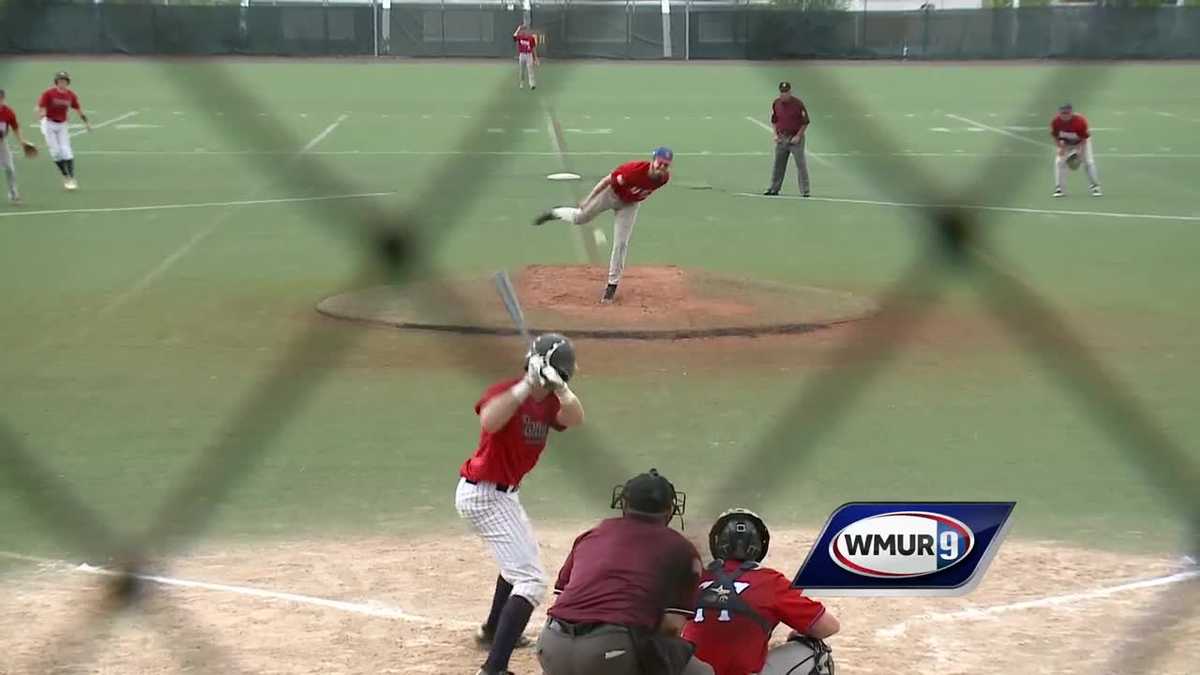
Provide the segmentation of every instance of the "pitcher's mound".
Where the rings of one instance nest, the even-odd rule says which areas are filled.
[[[614,305],[599,304],[606,284],[607,268],[587,266],[532,266],[523,268],[512,277],[531,333],[557,331],[580,337],[636,339],[673,339],[725,336],[744,336],[804,332],[869,316],[877,309],[871,301],[842,291],[733,278],[672,266],[631,267],[624,275]],[[327,316],[406,328],[478,334],[513,334],[517,332],[489,276],[485,278],[429,282],[401,287],[383,286],[333,296],[318,303],[317,310]]]

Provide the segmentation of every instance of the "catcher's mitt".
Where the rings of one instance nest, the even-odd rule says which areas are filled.
[[[1081,164],[1082,161],[1080,156],[1077,154],[1072,154],[1067,157],[1066,162],[1068,166],[1072,170],[1077,170]]]
[[[38,151],[37,147],[33,143],[26,142],[22,144],[22,149],[25,157],[29,159],[35,159],[38,155]]]

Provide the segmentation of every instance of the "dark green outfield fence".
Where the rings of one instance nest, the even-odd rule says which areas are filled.
[[[1039,58],[1200,58],[1200,7],[1126,8],[1097,7],[891,12],[808,12],[782,9],[673,4],[666,16],[659,6],[619,1],[532,6],[533,27],[544,35],[544,55],[559,58],[667,59],[882,58],[975,59]],[[16,10],[39,14],[34,31],[17,33],[0,25],[0,51],[7,53],[102,53],[192,55],[383,55],[417,57],[511,57],[513,49],[510,36],[522,12],[497,5],[395,4],[391,7],[296,5],[206,6],[117,4],[29,4]]]

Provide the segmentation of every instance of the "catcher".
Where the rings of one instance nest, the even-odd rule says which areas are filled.
[[[6,139],[10,132],[14,136],[20,145],[26,158],[34,158],[39,154],[35,145],[23,139],[18,121],[13,110],[6,103],[5,91],[0,88],[0,166],[3,170],[7,181],[9,201],[15,204],[21,201],[17,185],[15,166],[11,152],[8,147]]]
[[[764,522],[756,513],[736,507],[721,514],[710,529],[709,544],[713,559],[702,579],[694,616],[682,635],[696,646],[696,657],[710,664],[717,675],[834,675],[834,665],[829,647],[822,640],[839,631],[839,623],[822,604],[807,597],[778,571],[759,565],[769,549],[769,532]],[[782,622],[793,629],[787,642],[768,651],[768,644],[775,627]]]

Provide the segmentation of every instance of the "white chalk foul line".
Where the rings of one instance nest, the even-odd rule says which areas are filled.
[[[308,153],[332,133],[348,116],[347,114],[342,114],[337,119],[311,140],[302,148],[301,153]]]
[[[395,191],[383,192],[359,193],[321,196],[239,200],[220,202],[205,202],[162,204],[118,207],[107,207],[29,211],[10,211],[0,212],[0,218],[13,218],[52,215],[128,212],[183,209],[216,208],[322,201],[383,197],[397,195]]]
[[[304,154],[327,156],[422,156],[489,155],[523,157],[556,157],[559,153],[542,151],[430,150],[336,150],[326,151],[314,150]],[[258,151],[235,150],[221,151],[195,150],[183,151],[94,150],[76,152],[77,155],[116,156],[161,156],[210,157],[266,155],[275,156],[289,156],[299,154],[296,150]],[[919,152],[869,153],[856,152],[821,152],[821,156],[826,158],[835,157],[859,158],[888,157],[971,158],[984,157],[1027,158],[1044,156],[1039,153],[945,152]],[[772,156],[774,152],[762,151],[703,151],[677,151],[674,155],[682,157],[755,157]],[[1200,159],[1200,153],[1095,153],[1104,157],[1184,160]],[[645,151],[639,150],[623,151],[573,151],[565,154],[574,157],[592,157],[613,156],[617,157],[638,156]]]
[[[812,157],[819,162],[827,166],[832,166],[832,162],[827,159],[825,154],[812,152],[806,148],[805,154]],[[775,131],[773,127],[751,116],[745,116],[744,119],[764,129],[774,135]],[[774,154],[772,153],[762,153],[765,154]]]
[[[827,197],[812,197],[806,198],[790,195],[766,196],[754,193],[740,192],[734,196],[749,197],[771,200],[796,200],[854,204],[873,206],[905,208],[964,208],[988,211],[1044,215],[1082,216],[1127,219],[1139,219],[1200,222],[1200,215],[1174,215],[1120,212],[1105,212],[1077,210],[1042,209],[970,204],[952,204],[918,203]]]
[[[903,635],[911,624],[918,623],[970,621],[985,620],[1004,613],[1033,609],[1070,605],[1103,598],[1121,593],[1175,584],[1200,577],[1200,570],[1193,569],[1169,575],[1131,582],[1079,592],[998,605],[968,609],[945,613],[924,613],[913,618],[874,631],[877,638],[895,638]]]
[[[980,128],[1013,138],[1020,141],[1049,149],[1052,147],[1050,142],[1043,143],[1007,130],[975,121],[955,114],[945,114],[946,117],[952,119]]]
[[[116,117],[94,125],[92,127],[93,131],[119,122],[139,114],[139,111],[135,110],[134,111],[130,111]],[[73,137],[88,131],[86,127],[72,132],[68,135]]]
[[[326,608],[378,618],[392,619],[412,623],[446,626],[457,628],[476,628],[478,624],[454,619],[439,619],[412,614],[401,609],[377,603],[360,603],[253,587],[218,583],[147,574],[132,574],[133,578],[166,586],[204,590]],[[120,572],[84,563],[74,567],[65,562],[0,551],[2,557],[64,568],[75,572],[105,576],[121,576]]]

